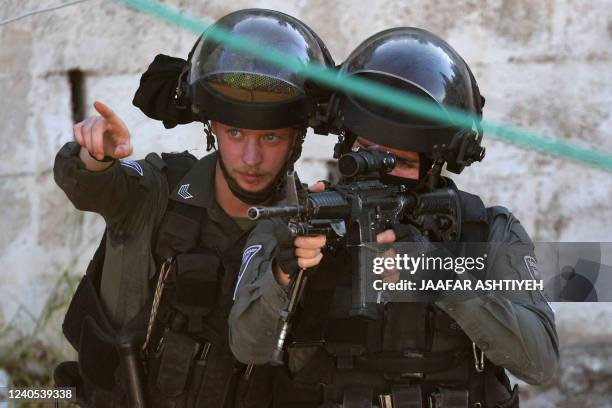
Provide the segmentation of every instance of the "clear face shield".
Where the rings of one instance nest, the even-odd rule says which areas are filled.
[[[193,110],[203,118],[217,120],[240,127],[255,129],[270,129],[294,126],[305,126],[313,112],[313,103],[306,96],[306,78],[300,74],[299,70],[291,70],[272,63],[252,53],[234,49],[213,39],[209,30],[201,39],[192,57],[188,81],[191,88]],[[316,38],[298,22],[286,21],[279,21],[277,16],[266,10],[254,10],[248,18],[241,17],[234,13],[225,17],[214,26],[226,33],[240,37],[251,42],[256,46],[267,47],[286,54],[304,64],[314,62],[325,65],[325,59]]]

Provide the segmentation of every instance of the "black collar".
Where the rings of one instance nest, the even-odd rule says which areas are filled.
[[[215,172],[218,154],[214,152],[206,156],[201,159],[186,173],[170,195],[170,199],[176,201],[186,204],[203,208],[210,209],[212,205],[217,205],[215,198],[215,193],[214,189],[215,183]]]

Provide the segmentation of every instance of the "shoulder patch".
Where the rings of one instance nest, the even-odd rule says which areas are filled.
[[[255,244],[257,245],[252,245],[248,247],[244,250],[242,258],[242,262],[233,295],[233,300],[235,300],[238,287],[251,259],[261,250],[262,246],[261,244]]]
[[[537,266],[537,260],[532,256],[528,255],[524,256],[524,262],[529,273],[534,280],[541,280],[540,275]]]
[[[141,166],[138,162],[132,160],[122,159],[121,161],[120,159],[120,164],[125,167],[132,169],[134,171],[142,177],[144,174],[143,170]]]
[[[525,255],[523,259],[526,266],[528,272],[533,280],[541,280],[541,276],[538,270],[537,265],[537,261],[535,257],[529,255]],[[538,290],[541,297],[546,303],[550,309],[553,315],[555,315],[555,311],[543,290]],[[536,299],[532,296],[532,300],[536,301]]]

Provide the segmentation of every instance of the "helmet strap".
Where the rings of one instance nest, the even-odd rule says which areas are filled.
[[[343,130],[338,136],[338,141],[334,147],[334,153],[333,158],[338,159],[344,154],[351,152],[353,145],[357,139],[357,135],[349,130]]]
[[[438,186],[441,174],[442,168],[444,164],[444,160],[435,160],[430,168],[424,178],[424,183],[427,187],[427,189],[431,191],[437,188]]]
[[[205,121],[203,122],[204,126],[204,132],[206,136],[206,151],[208,152],[213,149],[217,151],[217,148],[215,144],[215,138],[212,132],[210,123],[209,121]]]

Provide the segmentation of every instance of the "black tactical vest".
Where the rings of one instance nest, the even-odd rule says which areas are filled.
[[[338,270],[326,270],[310,277],[304,296],[301,310],[289,348],[289,364],[292,374],[278,377],[275,389],[275,407],[334,407],[341,403],[344,408],[371,408],[374,400],[382,407],[444,407],[457,408],[518,407],[517,388],[510,393],[509,382],[504,370],[488,361],[451,317],[434,304],[416,303],[395,303],[377,304],[378,318],[374,321],[351,318],[348,314],[351,300],[350,271],[338,265]],[[487,211],[479,197],[460,191],[462,206],[461,242],[486,242],[488,237]],[[335,276],[337,280],[331,283],[330,276]],[[336,259],[344,258],[339,254]]]
[[[151,279],[151,287],[156,288],[162,267],[168,270],[163,283],[155,318],[145,352],[141,352],[140,347],[145,340],[154,298],[153,292],[146,307],[122,331],[115,330],[105,314],[98,295],[106,242],[104,237],[73,298],[63,325],[65,335],[79,353],[79,361],[62,363],[55,372],[57,385],[78,386],[80,405],[92,407],[128,407],[132,405],[134,379],[130,377],[122,347],[127,345],[135,367],[131,372],[137,377],[147,407],[175,407],[230,408],[268,407],[271,398],[272,370],[270,366],[247,367],[236,360],[229,350],[227,320],[232,303],[232,296],[241,262],[242,250],[249,231],[239,234],[223,248],[219,247],[221,235],[230,233],[222,228],[213,229],[206,209],[170,200],[153,245],[159,272]],[[159,166],[166,174],[171,192],[197,160],[189,154],[163,154]]]

